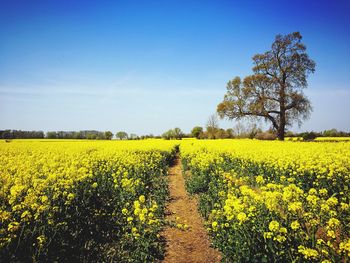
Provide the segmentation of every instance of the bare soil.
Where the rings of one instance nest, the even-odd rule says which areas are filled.
[[[211,244],[203,223],[204,223],[198,212],[196,199],[189,196],[185,189],[185,182],[182,173],[181,164],[179,158],[176,158],[174,165],[169,170],[169,183],[170,199],[167,205],[166,212],[166,220],[174,222],[174,226],[167,226],[162,233],[162,237],[166,240],[166,250],[165,257],[163,262],[168,263],[174,262],[178,263],[185,262],[196,262],[200,263],[205,262],[215,263],[221,261],[220,253],[210,246]],[[178,223],[183,225],[187,224],[189,228],[184,230],[175,225]]]

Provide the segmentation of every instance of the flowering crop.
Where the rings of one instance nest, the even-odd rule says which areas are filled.
[[[350,143],[346,142],[330,143],[326,142],[316,143],[243,140],[218,140],[214,141],[185,141],[181,143],[180,148],[184,169],[190,170],[191,174],[187,178],[187,187],[190,192],[200,194],[200,209],[207,222],[207,227],[214,240],[214,244],[221,250],[226,261],[241,262],[289,262],[306,261],[329,262],[347,262],[350,257],[350,189]]]
[[[101,261],[134,262],[155,261],[162,253],[163,248],[159,238],[159,232],[163,224],[164,205],[167,195],[166,177],[167,167],[174,156],[177,142],[158,140],[134,141],[39,141],[15,140],[10,143],[0,142],[0,261]],[[347,262],[350,257],[350,175],[350,142],[289,142],[244,140],[183,140],[180,144],[180,152],[184,169],[191,171],[186,177],[186,185],[190,192],[199,194],[200,211],[205,218],[208,230],[217,246],[222,252],[225,260],[231,262],[301,262],[305,261],[330,262]]]
[[[174,142],[155,140],[119,142],[109,141],[52,141],[48,142],[17,140],[10,143],[0,142],[0,261],[80,261],[120,261],[127,262],[152,261],[163,252],[158,233],[162,225],[164,203],[167,195],[166,178],[168,162],[174,157]]]

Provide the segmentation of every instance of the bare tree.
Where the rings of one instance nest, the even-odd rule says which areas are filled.
[[[219,123],[218,119],[217,114],[212,114],[208,119],[206,127],[207,133],[209,139],[214,139],[217,137],[215,136],[219,128]]]

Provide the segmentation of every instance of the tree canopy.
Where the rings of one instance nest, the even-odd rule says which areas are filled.
[[[201,137],[200,136],[203,132],[203,128],[199,126],[195,126],[191,131],[191,136],[197,138],[197,139]]]
[[[167,139],[165,140],[176,139],[180,140],[184,137],[184,133],[181,130],[181,129],[177,127],[173,129],[171,129],[162,134],[162,138]]]
[[[113,133],[110,131],[106,131],[105,134],[105,139],[107,140],[111,140],[113,137]]]
[[[298,32],[285,35],[277,35],[272,45],[270,50],[262,54],[256,54],[253,58],[253,74],[245,77],[242,82],[241,77],[236,77],[227,83],[227,91],[222,102],[217,107],[217,112],[221,118],[236,119],[238,120],[245,117],[262,118],[272,124],[272,128],[276,131],[278,139],[284,140],[285,128],[296,122],[300,125],[302,121],[308,118],[312,110],[310,102],[303,92],[303,89],[307,88],[307,76],[315,71],[315,62],[310,58],[306,52],[306,47],[301,41],[303,36]]]
[[[123,131],[118,131],[120,132],[117,132],[115,136],[116,136],[116,138],[120,139],[118,140],[128,139],[128,134],[127,133]]]

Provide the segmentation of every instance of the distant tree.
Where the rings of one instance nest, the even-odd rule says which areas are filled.
[[[168,140],[173,139],[182,139],[184,135],[184,133],[182,132],[180,128],[173,128],[175,129],[171,129],[163,133],[161,137],[164,139]]]
[[[228,136],[225,130],[221,128],[219,129],[217,129],[217,130],[214,137],[218,139],[224,139],[228,138]]]
[[[175,139],[181,140],[183,138],[184,134],[181,130],[181,129],[177,127],[173,129],[173,135]]]
[[[253,123],[250,127],[249,129],[248,136],[251,139],[255,138],[255,137],[257,134],[262,132],[261,127],[260,129],[256,123]]]
[[[107,131],[103,134],[105,134],[105,139],[107,140],[111,140],[113,137],[113,133],[111,131]]]
[[[2,130],[1,133],[1,138],[4,139],[14,139],[11,130]]]
[[[174,138],[174,133],[172,129],[171,129],[167,131],[162,134],[162,138],[166,140],[170,140],[170,139]]]
[[[234,138],[234,130],[232,128],[228,128],[226,131],[227,137],[230,138]]]
[[[287,131],[285,135],[287,137],[293,137],[296,135],[291,131]]]
[[[246,129],[246,128],[242,122],[236,122],[236,123],[233,128],[234,133],[234,137],[236,137],[240,138],[245,137],[247,132]]]
[[[227,91],[223,101],[217,106],[217,112],[221,118],[236,119],[238,120],[245,117],[250,117],[261,118],[272,123],[273,128],[277,131],[277,136],[279,140],[284,140],[286,126],[291,126],[295,120],[300,125],[302,121],[309,117],[311,110],[311,106],[310,102],[303,92],[303,89],[307,88],[307,76],[315,71],[315,62],[311,60],[306,52],[306,46],[301,42],[302,36],[298,31],[287,35],[277,35],[270,51],[268,51],[262,54],[258,54],[253,57],[254,65],[253,70],[254,74],[250,76],[245,77],[243,81],[237,77],[227,83]]]
[[[206,131],[204,131],[199,135],[199,139],[208,139],[208,135]]]
[[[140,139],[138,135],[133,133],[131,133],[129,137],[130,140],[136,140]]]
[[[314,132],[313,131],[309,132],[305,132],[301,134],[301,138],[302,137],[304,141],[313,141],[317,136],[318,135]]]
[[[195,126],[192,130],[191,132],[191,136],[197,138],[197,139],[200,138],[201,133],[203,133],[203,128],[199,126]]]
[[[210,139],[214,139],[216,138],[215,135],[217,132],[219,128],[219,124],[217,115],[216,114],[212,114],[208,119],[206,126],[206,130],[208,138]]]
[[[146,139],[156,138],[158,136],[154,136],[153,134],[150,134],[146,135],[141,135],[140,138],[141,139],[143,140]],[[162,136],[158,137],[161,138],[161,137]]]
[[[97,139],[100,140],[106,140],[105,132],[98,132],[97,135]]]
[[[127,133],[123,131],[120,131],[116,133],[116,137],[121,140],[128,139],[128,134]]]
[[[87,133],[86,136],[86,138],[92,140],[96,140],[97,138],[97,134],[93,133]]]
[[[57,133],[53,131],[51,132],[47,132],[46,134],[46,138],[51,139],[57,139]]]
[[[335,137],[339,136],[339,131],[338,133],[337,129],[333,128],[333,129],[323,131],[322,134],[324,137]]]
[[[83,133],[80,131],[78,132],[74,132],[72,133],[72,137],[75,139],[84,139]]]

